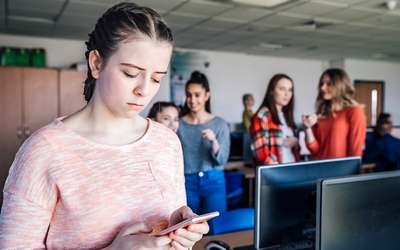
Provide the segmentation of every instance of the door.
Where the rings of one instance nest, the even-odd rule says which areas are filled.
[[[45,125],[50,123],[57,117],[58,111],[58,71],[51,69],[23,68],[23,111],[24,109],[23,117],[23,121],[25,138],[29,137],[32,133]]]
[[[72,70],[61,70],[59,74],[59,116],[65,116],[73,113],[83,108],[86,104],[83,93],[84,87],[84,81],[86,76],[86,72],[82,71]]]
[[[356,92],[355,95],[355,99],[360,103],[365,105],[365,109],[367,120],[367,126],[375,126],[376,120],[378,116],[383,110],[384,83],[380,81],[355,81],[355,88]]]
[[[8,175],[9,169],[12,163],[16,153],[22,141],[23,134],[22,129],[22,68],[4,67],[0,67],[0,128],[0,190],[0,202],[2,202],[2,198],[4,183]]]

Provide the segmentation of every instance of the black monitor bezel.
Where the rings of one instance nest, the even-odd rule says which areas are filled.
[[[270,165],[266,165],[258,166],[256,170],[255,204],[255,215],[254,220],[255,218],[254,226],[255,224],[254,241],[254,245],[256,249],[264,249],[260,245],[260,225],[259,221],[260,215],[260,187],[260,183],[261,173],[263,169],[280,168],[291,167],[295,166],[310,165],[324,163],[336,162],[343,161],[350,161],[357,160],[361,163],[361,157],[355,156],[357,157],[347,157],[331,159],[321,160],[314,160],[310,161],[298,162],[280,164]],[[317,179],[317,190],[318,188],[318,180]]]
[[[391,171],[382,173],[373,173],[365,174],[354,176],[342,177],[338,177],[330,178],[318,181],[317,186],[317,210],[316,217],[317,215],[316,222],[316,250],[321,250],[321,245],[322,241],[321,237],[322,217],[322,197],[323,189],[328,186],[331,185],[345,184],[357,182],[361,182],[375,180],[400,177],[400,170]]]

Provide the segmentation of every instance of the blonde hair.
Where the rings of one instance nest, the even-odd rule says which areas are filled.
[[[355,89],[348,74],[344,70],[336,68],[330,68],[323,72],[320,78],[318,86],[318,94],[316,102],[316,114],[323,116],[328,116],[332,114],[334,115],[334,110],[333,108],[335,104],[339,104],[341,107],[345,108],[354,106],[358,105],[354,98],[355,93]],[[330,80],[328,84],[329,92],[333,95],[331,100],[324,100],[321,88],[323,84],[323,76],[328,76]]]

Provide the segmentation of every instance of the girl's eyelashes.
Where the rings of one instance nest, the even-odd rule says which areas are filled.
[[[156,79],[152,78],[152,81],[156,83],[160,83],[161,80]]]
[[[128,72],[124,71],[123,70],[124,75],[129,78],[135,78],[140,74],[129,74]]]
[[[127,71],[122,71],[125,76],[129,78],[135,78],[139,76],[140,72],[139,72],[135,74],[128,73]],[[151,78],[152,81],[156,83],[160,83],[161,81],[161,79],[155,78]]]

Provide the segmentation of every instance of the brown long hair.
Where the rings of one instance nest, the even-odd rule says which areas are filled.
[[[337,68],[330,68],[323,72],[320,78],[318,86],[318,94],[316,102],[316,111],[318,115],[327,116],[334,114],[333,105],[336,104],[340,104],[344,108],[351,107],[357,105],[357,103],[354,98],[355,93],[355,89],[348,74],[344,70]],[[329,91],[334,94],[332,100],[324,100],[323,95],[321,88],[323,84],[323,76],[327,76],[330,78],[330,82],[328,84]]]
[[[286,79],[291,81],[293,94],[291,99],[288,104],[281,109],[284,115],[285,119],[287,123],[292,129],[296,128],[293,115],[294,107],[294,83],[292,79],[288,75],[280,73],[281,74],[276,74],[270,79],[264,98],[262,103],[257,112],[263,107],[267,107],[272,117],[273,122],[277,124],[282,124],[279,118],[274,97],[274,91],[278,82],[282,79]]]

